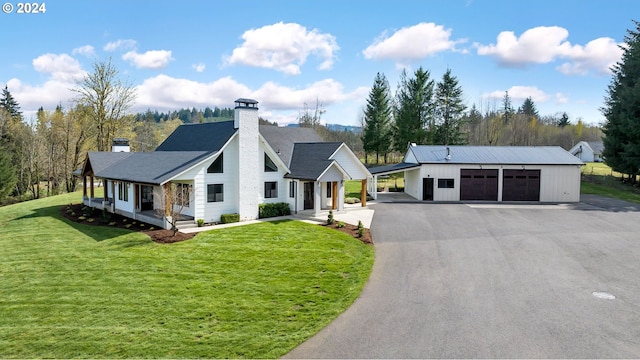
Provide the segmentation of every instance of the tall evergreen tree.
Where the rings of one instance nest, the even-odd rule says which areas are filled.
[[[522,105],[518,110],[518,114],[522,114],[526,116],[527,121],[531,121],[534,119],[538,119],[539,115],[536,107],[534,102],[531,97],[527,97],[524,101]]]
[[[451,70],[447,69],[441,81],[436,85],[435,98],[435,114],[439,121],[435,135],[434,144],[453,145],[464,144],[465,142],[463,131],[462,132],[463,117],[466,106],[463,102],[463,91],[456,77],[451,75]]]
[[[11,159],[6,151],[0,146],[0,202],[10,195],[14,191],[17,179],[15,169],[12,164]]]
[[[558,127],[563,128],[568,125],[570,125],[569,116],[566,112],[563,112],[558,120]]]
[[[514,113],[510,97],[507,90],[506,92],[505,90],[505,94],[503,98],[502,117],[504,124],[508,124],[512,118]]]
[[[22,119],[22,114],[20,108],[17,102],[9,91],[7,86],[5,84],[5,88],[2,90],[2,94],[0,98],[0,107],[4,108],[11,116],[12,118],[17,119]]]
[[[394,149],[401,152],[405,152],[409,143],[432,144],[433,134],[435,126],[433,114],[433,102],[434,82],[430,77],[430,72],[420,67],[414,74],[413,78],[407,78],[406,70],[402,72],[400,81],[396,95],[394,114],[395,123],[393,131],[394,145]]]
[[[383,154],[386,164],[386,155],[391,149],[392,140],[390,134],[390,126],[392,110],[391,103],[391,97],[388,82],[384,74],[377,73],[371,90],[368,97],[366,108],[364,114],[364,126],[361,138],[362,140],[366,158],[366,154],[372,153],[376,153],[376,163],[379,163],[379,155]]]
[[[625,46],[621,47],[623,54],[621,60],[612,67],[613,74],[605,101],[605,105],[601,110],[606,119],[604,130],[606,137],[603,138],[604,148],[603,154],[607,163],[616,171],[630,175],[634,182],[640,168],[640,22],[634,21],[635,30],[628,29],[625,38]]]

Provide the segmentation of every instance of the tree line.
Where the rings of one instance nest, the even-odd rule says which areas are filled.
[[[520,106],[514,108],[509,95],[506,91],[501,103],[488,100],[479,107],[474,103],[469,110],[464,102],[463,89],[449,68],[438,82],[431,78],[430,72],[420,67],[412,75],[402,72],[396,91],[392,94],[387,80],[383,72],[376,75],[365,105],[361,122],[363,127],[361,139],[366,160],[371,155],[375,155],[375,164],[380,163],[380,156],[386,164],[390,153],[403,154],[410,143],[426,145],[500,145],[521,146],[556,145],[568,149],[580,140],[596,141],[601,139],[602,133],[598,126],[586,125],[581,119],[577,119],[576,124],[571,124],[567,112],[540,116],[531,97],[527,98]]]
[[[158,123],[174,119],[179,119],[184,123],[195,123],[212,122],[229,120],[234,118],[234,108],[226,107],[221,108],[216,106],[212,109],[208,106],[203,110],[194,108],[190,109],[184,108],[167,112],[159,112],[156,110],[152,111],[150,108],[145,112],[134,114],[134,121],[148,121]]]

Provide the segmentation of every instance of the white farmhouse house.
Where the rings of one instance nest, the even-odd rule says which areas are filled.
[[[80,174],[83,179],[83,204],[88,205],[166,228],[170,226],[161,215],[170,213],[165,189],[178,188],[183,196],[178,200],[182,218],[192,222],[202,219],[208,223],[219,222],[222,214],[238,213],[241,221],[257,219],[259,203],[286,202],[292,211],[311,210],[317,214],[323,209],[334,209],[340,211],[344,209],[344,180],[362,180],[364,190],[371,175],[367,169],[344,143],[322,141],[315,131],[309,128],[285,128],[259,125],[257,100],[237,99],[233,121],[181,125],[153,152],[129,152],[125,142],[115,141],[113,152],[89,152]],[[94,198],[94,178],[101,178],[105,188],[103,198]],[[366,190],[362,191],[362,205],[366,206]]]
[[[371,183],[374,187],[378,176],[404,171],[405,193],[419,200],[430,201],[494,201],[575,202],[580,201],[580,168],[584,163],[560,147],[554,146],[531,147],[519,146],[428,146],[411,144],[408,149],[402,163],[394,165],[368,169],[375,177]]]
[[[604,149],[603,141],[580,141],[569,150],[570,153],[585,162],[602,162],[603,160],[602,153]]]

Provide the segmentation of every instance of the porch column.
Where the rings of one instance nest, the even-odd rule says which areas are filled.
[[[344,189],[344,180],[341,180],[338,184],[337,182],[338,187],[338,191],[336,196],[338,196],[338,211],[343,211],[344,209],[344,196],[345,198]]]
[[[316,180],[314,188],[314,214],[316,215],[320,214],[322,206],[322,195],[321,197],[322,191],[321,182]]]
[[[361,205],[362,207],[366,207],[366,203],[367,185],[367,180],[365,179],[364,178],[361,182]]]
[[[92,174],[90,177],[90,198],[93,199],[94,197],[94,178]]]
[[[105,179],[103,179],[103,187],[104,193],[103,197],[105,202],[109,201],[108,200],[108,188],[107,190],[108,185],[108,181]]]
[[[332,193],[332,209],[335,210],[337,209],[338,192],[337,187],[338,189],[337,182],[333,182],[331,183]]]
[[[87,196],[87,180],[86,176],[87,175],[83,176],[83,198],[86,198]]]
[[[116,200],[115,189],[115,181],[112,180],[111,183],[112,192],[111,190],[112,198],[112,203],[111,201],[112,212],[115,212],[115,204]]]
[[[372,190],[372,196],[375,201],[377,198],[377,179],[378,179],[377,175],[374,175],[372,181],[373,185]]]
[[[165,204],[165,216],[169,216],[170,215],[171,201],[171,183],[167,183],[163,185],[164,194],[165,200],[164,198]]]

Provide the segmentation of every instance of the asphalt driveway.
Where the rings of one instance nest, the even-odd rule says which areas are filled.
[[[286,356],[292,358],[640,358],[640,212],[638,206],[591,196],[583,196],[583,203],[574,205],[449,204],[397,203],[377,204],[372,227],[376,248],[376,262],[369,282],[355,304],[320,333]]]

